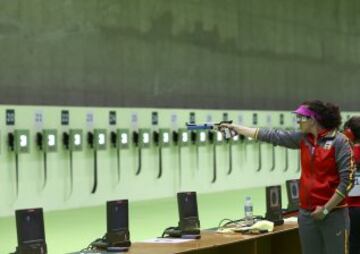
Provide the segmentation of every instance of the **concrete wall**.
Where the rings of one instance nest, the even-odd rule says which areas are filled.
[[[278,110],[291,109],[303,100],[317,98],[338,103],[346,110],[357,110],[360,54],[359,32],[360,28],[359,3],[355,0],[342,1],[338,0],[299,1],[291,0],[228,0],[224,1],[210,0],[69,0],[65,1],[49,0],[2,0],[0,4],[0,45],[1,51],[0,74],[0,98],[2,103],[9,104],[83,105],[141,107],[267,109]]]

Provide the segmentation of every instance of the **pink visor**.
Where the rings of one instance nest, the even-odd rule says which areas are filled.
[[[304,116],[308,117],[312,117],[316,119],[318,118],[318,114],[313,111],[306,106],[305,105],[301,105],[294,111],[293,112],[293,113]]]

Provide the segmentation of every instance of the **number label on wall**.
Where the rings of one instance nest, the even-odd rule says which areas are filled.
[[[238,124],[241,125],[243,125],[243,115],[239,114],[238,116],[238,120],[237,118],[238,121]]]
[[[229,117],[227,112],[224,112],[223,115],[223,121],[229,121]]]
[[[137,129],[138,127],[138,114],[135,112],[134,111],[131,115],[131,125],[133,129]]]
[[[207,123],[211,123],[212,121],[212,115],[208,114],[207,116],[206,114],[206,121]]]
[[[88,129],[92,129],[94,124],[94,116],[93,112],[87,112],[86,115],[86,124]]]
[[[68,124],[69,126],[69,111],[67,110],[62,110],[61,113],[61,125],[67,126]]]
[[[43,127],[43,112],[41,110],[37,110],[34,115],[35,127],[38,129],[42,129]]]
[[[266,119],[267,125],[271,127],[272,125],[272,117],[269,113],[266,117]]]
[[[15,125],[15,110],[13,109],[7,109],[6,112],[6,125],[8,126]]]
[[[154,126],[158,125],[158,112],[152,112],[151,118],[151,122],[153,126]]]
[[[191,124],[195,124],[196,121],[195,116],[195,112],[190,112],[189,117],[189,123]]]
[[[284,125],[284,114],[281,113],[279,117],[279,123],[281,126]]]
[[[258,117],[257,113],[253,113],[252,118],[252,123],[253,125],[257,125],[258,123]]]
[[[176,113],[172,113],[170,118],[171,124],[173,129],[177,129],[178,125],[177,127],[178,123],[178,117]]]
[[[117,121],[116,111],[110,111],[109,114],[109,125],[116,125]]]

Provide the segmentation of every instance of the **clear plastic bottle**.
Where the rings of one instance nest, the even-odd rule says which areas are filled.
[[[248,225],[252,225],[253,223],[253,206],[252,202],[251,197],[247,196],[245,199],[244,207],[245,217],[245,223]]]

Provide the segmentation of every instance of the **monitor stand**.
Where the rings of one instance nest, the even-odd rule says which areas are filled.
[[[275,227],[276,226],[284,224],[284,220],[283,220],[281,212],[277,213],[279,212],[267,212],[266,215],[266,220],[268,220],[274,222]]]
[[[47,247],[45,243],[34,243],[30,244],[25,244],[17,247],[16,252],[16,254],[47,254]]]

